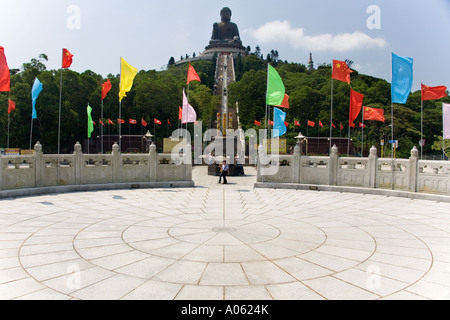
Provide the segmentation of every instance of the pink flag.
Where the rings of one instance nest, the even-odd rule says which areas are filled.
[[[190,104],[189,106],[188,100],[185,93],[185,91],[183,88],[183,99],[182,118],[181,123],[184,124],[191,123],[195,123],[195,122],[197,119],[197,115],[195,110]]]
[[[443,103],[443,121],[444,135],[444,139],[450,139],[450,104]]]

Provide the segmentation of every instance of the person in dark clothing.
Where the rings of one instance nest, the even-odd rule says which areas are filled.
[[[227,178],[229,171],[229,167],[225,160],[223,162],[220,172],[221,172],[219,180],[219,185],[221,182],[223,177],[223,184],[227,184]]]

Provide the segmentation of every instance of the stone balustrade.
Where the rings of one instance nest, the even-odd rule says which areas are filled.
[[[293,184],[348,187],[396,190],[417,193],[423,193],[443,195],[450,195],[450,161],[420,161],[417,147],[412,148],[410,159],[394,159],[378,158],[376,148],[372,147],[369,158],[357,158],[339,157],[337,147],[333,147],[330,157],[309,157],[300,155],[300,151],[297,147],[293,155],[282,155],[276,156],[268,155],[264,162],[258,161],[258,184]],[[260,163],[267,163],[266,166]]]
[[[74,148],[74,153],[65,155],[51,155],[43,154],[39,141],[35,146],[33,155],[15,156],[0,156],[0,191],[7,190],[88,185],[107,185],[133,183],[187,182],[183,186],[193,186],[192,177],[192,164],[188,164],[187,155],[182,155],[173,160],[171,154],[157,154],[155,145],[151,145],[149,154],[120,154],[118,144],[114,144],[112,154],[83,154],[81,145],[77,143]]]

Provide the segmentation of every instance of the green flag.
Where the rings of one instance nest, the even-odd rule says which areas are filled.
[[[91,114],[92,110],[92,108],[88,105],[87,109],[88,121],[88,136],[89,140],[91,137],[91,135],[94,130],[94,125]]]
[[[281,78],[276,70],[269,64],[268,67],[268,76],[267,99],[267,105],[277,106],[281,105],[285,97],[285,87]]]

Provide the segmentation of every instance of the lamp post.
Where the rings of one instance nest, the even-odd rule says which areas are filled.
[[[146,151],[147,153],[150,152],[150,146],[152,143],[152,139],[154,136],[150,133],[149,129],[148,132],[145,134],[144,138],[146,141]]]
[[[297,139],[297,143],[295,148],[294,149],[294,154],[298,154],[297,153],[301,155],[303,152],[303,142],[308,140],[306,138],[306,137],[301,134],[303,133],[299,133],[299,135],[294,139]]]

